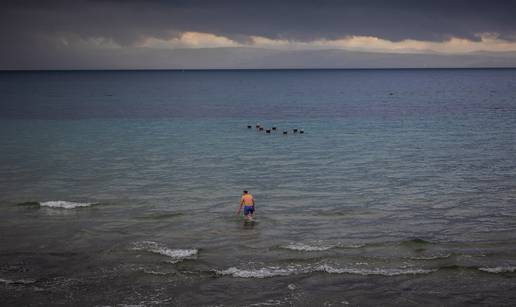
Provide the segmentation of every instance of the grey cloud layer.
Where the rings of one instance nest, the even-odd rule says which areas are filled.
[[[515,40],[516,26],[516,1],[499,0],[495,1],[438,0],[384,1],[278,1],[263,0],[259,1],[191,1],[123,1],[105,0],[51,1],[12,1],[4,2],[1,13],[3,28],[8,27],[11,34],[49,34],[71,33],[86,37],[107,37],[124,44],[133,43],[146,36],[168,38],[184,31],[194,31],[218,34],[241,40],[251,35],[307,41],[322,38],[333,39],[349,35],[369,35],[391,40],[413,39],[439,41],[452,36],[477,40],[475,34],[481,32],[495,32],[507,39]]]
[[[90,46],[64,48],[62,37],[70,41],[92,38],[103,38],[131,48],[136,47],[146,36],[167,39],[177,37],[184,32],[203,32],[225,36],[240,42],[248,42],[250,36],[260,36],[273,39],[284,39],[304,41],[341,38],[350,35],[367,35],[395,41],[406,39],[441,41],[454,37],[478,40],[477,33],[498,33],[502,39],[516,41],[516,0],[478,1],[468,0],[404,0],[305,1],[258,0],[254,1],[234,0],[221,1],[209,0],[160,1],[156,0],[80,0],[76,1],[54,0],[24,0],[12,1],[0,1],[0,67],[34,67],[41,64],[46,67],[59,66],[59,58],[68,59],[71,67],[75,61],[81,67],[97,66],[99,57],[103,57],[106,62],[115,62],[124,55],[122,50],[116,52],[95,50]],[[152,55],[139,50],[125,52],[138,52],[138,57],[131,55],[131,60],[144,62]]]

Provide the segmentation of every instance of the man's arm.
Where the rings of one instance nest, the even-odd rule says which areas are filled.
[[[236,213],[238,216],[240,214],[243,204],[243,200],[242,198],[240,204],[239,208]]]

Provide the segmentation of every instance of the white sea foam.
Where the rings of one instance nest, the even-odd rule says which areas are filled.
[[[345,274],[368,275],[375,275],[392,276],[403,275],[426,274],[438,271],[435,269],[409,268],[338,268],[325,264],[321,265],[311,266],[301,266],[273,267],[267,267],[255,269],[239,269],[235,267],[231,267],[225,270],[216,270],[215,272],[220,275],[227,275],[240,278],[266,278],[280,276],[285,276],[315,272],[322,272],[332,274]]]
[[[366,244],[351,244],[347,245],[343,244],[342,245],[338,245],[338,247],[343,248],[361,248],[366,246]]]
[[[318,246],[314,245],[310,245],[302,243],[292,243],[285,246],[282,246],[283,248],[292,250],[297,251],[325,251],[331,249],[335,247],[335,245],[324,245]]]
[[[502,273],[515,272],[516,270],[516,266],[501,266],[499,267],[484,267],[478,268],[478,270],[491,273]]]
[[[141,242],[137,242],[133,248],[133,250],[143,250],[149,252],[158,254],[172,258],[173,259],[168,262],[172,263],[176,263],[184,260],[185,259],[191,259],[197,256],[198,252],[198,249],[171,249],[163,245],[156,242],[150,241],[143,241]]]
[[[225,270],[215,271],[218,275],[229,275],[234,277],[245,278],[265,278],[279,276],[285,276],[303,273],[307,270],[300,266],[289,266],[284,268],[278,267],[267,267],[255,269],[239,269],[235,267],[231,267]]]
[[[147,274],[162,276],[167,275],[170,273],[165,272],[149,270],[145,269],[144,269],[141,271]]]
[[[259,306],[275,306],[284,305],[289,302],[285,299],[281,300],[275,300],[271,299],[264,302],[254,303],[249,305],[245,305],[246,307]]]
[[[444,254],[440,255],[435,255],[423,256],[419,256],[409,257],[410,259],[417,260],[430,260],[443,259],[448,258],[452,255],[450,254]]]
[[[67,201],[48,201],[44,202],[39,202],[40,206],[45,207],[56,208],[71,209],[83,207],[88,207],[92,205],[92,203],[83,203]]]
[[[345,274],[370,275],[396,276],[399,275],[427,274],[437,271],[436,269],[407,268],[335,268],[328,265],[321,265],[315,268],[317,271],[326,272],[332,274]]]
[[[326,251],[335,248],[360,248],[366,246],[363,244],[331,244],[318,242],[308,243],[310,244],[299,242],[295,242],[284,246],[281,246],[281,248],[297,251],[311,252],[316,251]]]

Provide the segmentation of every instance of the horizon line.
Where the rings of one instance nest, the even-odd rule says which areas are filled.
[[[57,72],[98,71],[270,71],[291,70],[295,71],[308,70],[511,70],[516,69],[516,66],[502,67],[498,67],[493,67],[394,67],[372,68],[80,68],[32,69],[0,69],[0,72]]]

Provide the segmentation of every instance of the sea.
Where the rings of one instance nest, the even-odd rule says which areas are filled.
[[[516,69],[387,69],[373,70],[51,71],[0,71],[0,305],[5,306],[503,306],[516,306]],[[237,212],[242,191],[247,189],[256,199],[255,221],[247,224]]]

